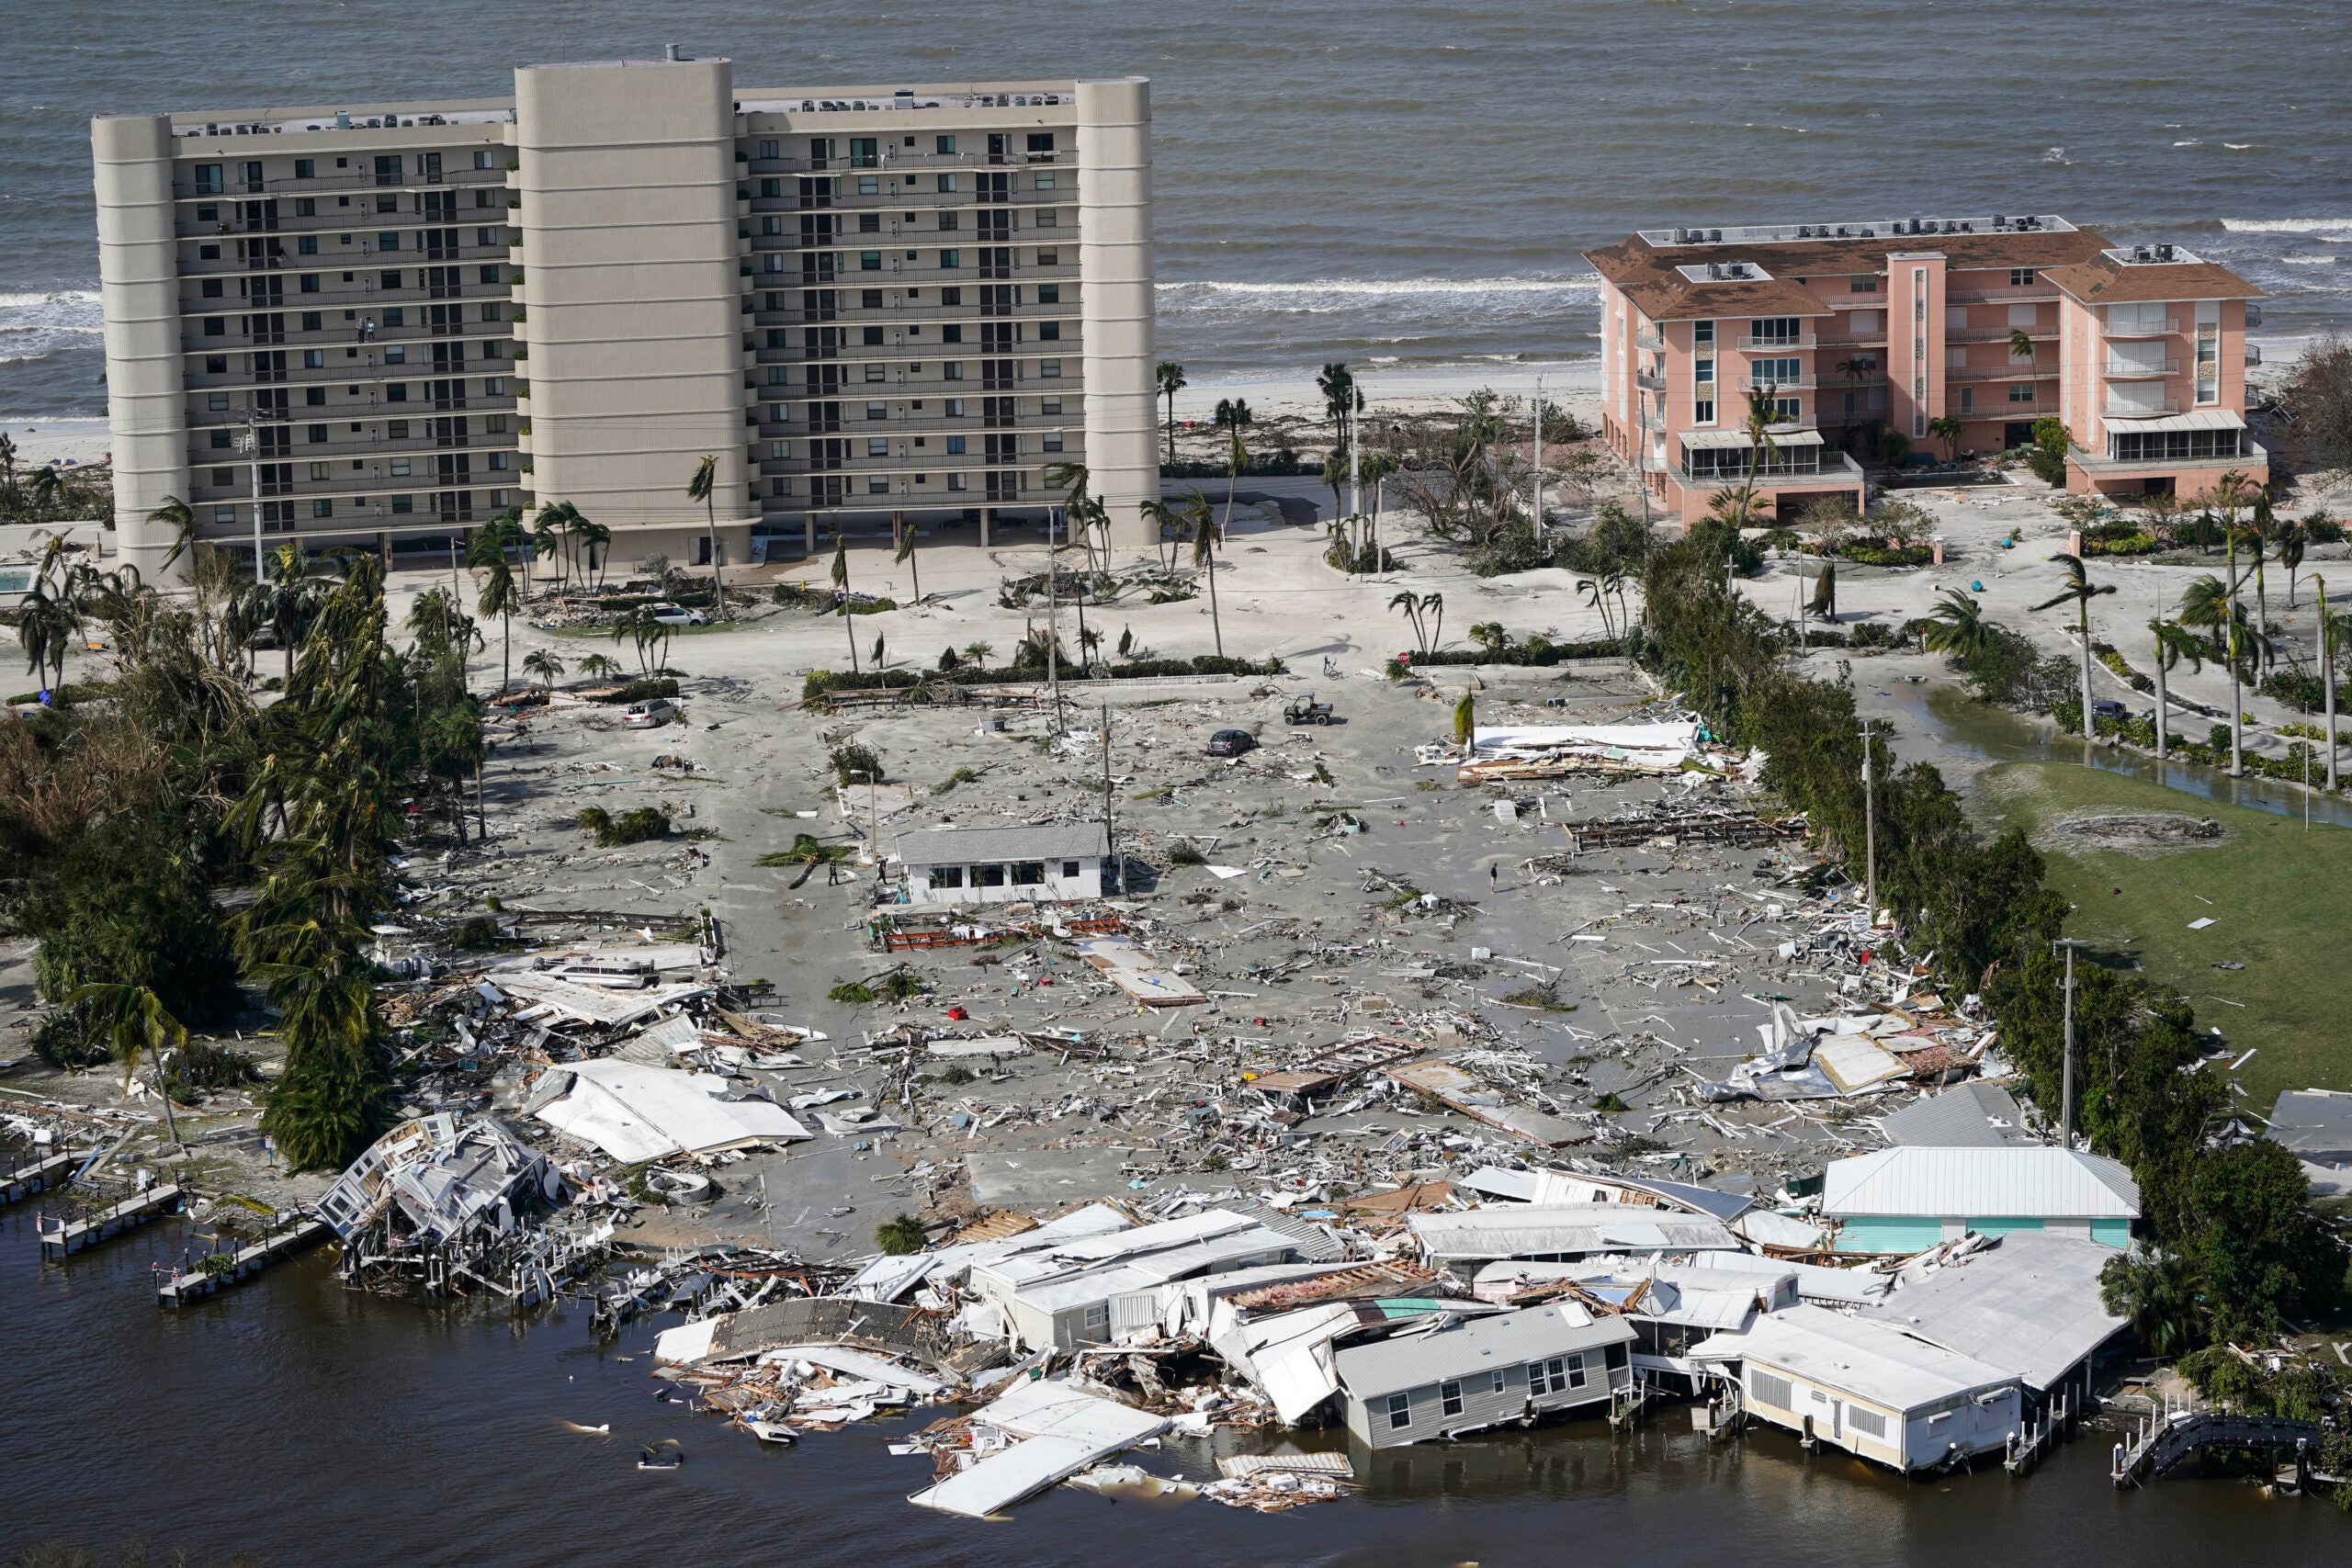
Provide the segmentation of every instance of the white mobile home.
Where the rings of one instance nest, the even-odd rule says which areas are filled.
[[[901,864],[907,902],[917,905],[952,905],[1095,899],[1102,896],[1102,863],[1108,852],[1107,831],[1100,821],[994,828],[928,829],[899,834],[893,850]]]
[[[1168,1303],[1166,1286],[1203,1276],[1289,1261],[1302,1253],[1301,1241],[1240,1213],[1209,1211],[1181,1219],[1063,1243],[971,1268],[971,1288],[1002,1313],[1023,1348],[1059,1348],[1106,1342],[1131,1331],[1160,1325]]]
[[[1614,1390],[1631,1385],[1628,1348],[1635,1337],[1634,1326],[1619,1317],[1599,1319],[1572,1303],[1448,1321],[1433,1331],[1409,1332],[1338,1351],[1334,1360],[1350,1432],[1373,1449],[1405,1445],[1606,1404]]]
[[[1963,1461],[1976,1454],[2001,1451],[2020,1427],[2022,1393],[2018,1375],[1925,1343],[1882,1324],[1805,1304],[1759,1317],[1744,1331],[1718,1334],[1689,1350],[1692,1362],[1711,1364],[1739,1383],[1748,1415],[1905,1472]]]

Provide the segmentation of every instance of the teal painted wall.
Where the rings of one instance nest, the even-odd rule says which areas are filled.
[[[1838,1251],[1858,1253],[1905,1253],[1918,1251],[1936,1245],[1942,1237],[1942,1224],[1939,1219],[1901,1216],[1858,1216],[1846,1219],[1838,1240]]]

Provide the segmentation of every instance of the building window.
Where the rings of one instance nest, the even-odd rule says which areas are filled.
[[[297,254],[317,254],[319,248],[317,235],[302,235],[298,237],[297,247]]]
[[[761,140],[758,144],[758,156],[763,159],[774,159],[780,156],[780,141],[774,140]]]
[[[2014,404],[2030,404],[2036,400],[2036,387],[2030,383],[2009,384],[2007,390],[2007,400]]]
[[[977,887],[996,887],[1005,886],[1005,867],[1001,864],[982,864],[972,867],[973,886]]]
[[[889,487],[888,477],[881,475],[868,476],[867,489],[869,493],[888,493]]]
[[[870,212],[858,215],[858,229],[860,232],[879,233],[881,226],[879,214]]]
[[[1803,318],[1774,318],[1750,321],[1752,341],[1759,347],[1796,344],[1802,338]]]
[[[219,195],[223,193],[222,165],[218,164],[198,164],[194,170],[195,190],[198,195]]]
[[[1887,1418],[1882,1414],[1849,1405],[1846,1413],[1849,1423],[1857,1430],[1883,1441],[1887,1436]]]
[[[329,440],[328,426],[322,423],[312,423],[307,427],[306,439],[312,444],[323,444]]]
[[[219,336],[225,335],[225,317],[208,317],[203,319],[203,333],[207,336]]]
[[[947,452],[951,455],[964,455],[967,450],[967,437],[960,434],[950,434],[945,437]]]
[[[960,251],[952,249],[944,249],[939,254],[939,265],[944,269],[952,269],[960,267]]]
[[[1849,277],[1849,293],[1877,293],[1880,288],[1880,284],[1875,275],[1854,275]]]
[[[400,249],[400,235],[394,231],[379,231],[377,237],[377,249],[381,252],[393,252]]]
[[[1973,386],[1963,386],[1959,390],[1959,412],[1965,414],[1973,412]]]
[[[1069,860],[1062,863],[1061,875],[1066,879],[1078,877],[1080,874],[1080,862],[1074,860]]]
[[[322,368],[324,361],[324,351],[317,349],[302,350],[302,363],[306,368]]]
[[[1565,1358],[1567,1373],[1567,1386],[1573,1388],[1583,1387],[1587,1381],[1585,1359],[1581,1353]],[[1555,1360],[1553,1365],[1556,1389],[1556,1379],[1561,1363]]]
[[[200,296],[206,298],[222,298],[224,294],[223,280],[219,278],[205,278],[200,281]]]
[[[957,473],[947,475],[946,488],[951,491],[962,491],[968,489],[967,475]]]
[[[223,505],[214,507],[213,519],[216,524],[233,524],[235,520],[235,510],[233,506]]]
[[[1065,437],[1060,432],[1047,432],[1041,437],[1041,451],[1057,453],[1065,450]]]
[[[1088,1337],[1100,1337],[1107,1335],[1110,1322],[1110,1313],[1108,1303],[1088,1304],[1083,1311],[1083,1331]]]
[[[215,429],[209,433],[209,446],[216,449],[229,448],[232,445],[232,433],[225,429]],[[219,394],[222,401],[217,406],[226,408],[226,394]]]
[[[2025,288],[2034,286],[2036,279],[2035,270],[2031,268],[2011,268],[2009,274],[2009,286],[2013,288]]]
[[[392,477],[407,477],[412,473],[411,459],[404,457],[396,457],[389,460],[388,470]]]
[[[943,366],[944,379],[956,381],[964,378],[963,365],[959,362],[947,362]]]
[[[226,412],[230,405],[229,394],[225,392],[212,392],[208,395],[208,409],[211,412]]]
[[[1716,420],[1716,403],[1712,398],[1695,399],[1692,407],[1693,423],[1700,425],[1712,425]]]
[[[1061,334],[1061,322],[1054,321],[1046,321],[1037,323],[1038,337],[1042,341],[1059,341]]]
[[[1389,1427],[1393,1429],[1402,1429],[1409,1427],[1411,1423],[1409,1395],[1406,1393],[1396,1393],[1388,1396],[1387,1406]]]
[[[485,284],[495,284],[500,282],[500,268],[496,264],[481,265],[479,273],[480,281]]]
[[[390,509],[392,513],[399,514],[413,513],[414,509],[413,495],[396,494],[390,499]]]
[[[1032,862],[1023,862],[1012,864],[1012,881],[1014,886],[1033,886],[1042,885],[1046,879],[1043,863]]]
[[[1692,321],[1692,340],[1694,345],[1713,344],[1715,341],[1715,322],[1710,319]]]
[[[935,152],[940,154],[954,154],[956,151],[956,138],[953,135],[938,135],[935,139]]]
[[[888,441],[887,437],[870,437],[866,444],[866,456],[876,457],[887,457],[888,453]]]
[[[1050,170],[1037,172],[1034,178],[1034,187],[1039,191],[1057,189],[1056,174]]]
[[[886,367],[881,363],[870,363],[865,367],[865,380],[871,382],[878,382],[886,380],[887,377]]]
[[[322,387],[312,387],[305,389],[305,402],[307,406],[323,406],[326,400],[326,389]]]
[[[928,879],[929,886],[933,888],[961,888],[965,882],[963,867],[958,866],[931,867]]]
[[[869,421],[879,421],[887,419],[888,413],[887,403],[880,401],[869,401],[866,405],[866,416]]]
[[[1794,1409],[1793,1387],[1789,1380],[1751,1367],[1748,1372],[1749,1394],[1757,1402],[1785,1411]]]
[[[1459,1382],[1447,1382],[1441,1384],[1442,1415],[1448,1416],[1457,1416],[1462,1415],[1464,1407],[1462,1386]]]
[[[315,518],[328,518],[333,516],[334,503],[331,498],[321,498],[311,501],[311,515]]]
[[[879,180],[878,175],[863,175],[858,177],[857,194],[864,196],[876,196],[880,194]],[[878,227],[878,216],[876,220]]]
[[[1062,361],[1057,358],[1040,360],[1039,365],[1039,374],[1042,378],[1057,378],[1062,375]]]
[[[860,262],[860,269],[866,271],[881,271],[882,254],[877,251],[861,252]]]

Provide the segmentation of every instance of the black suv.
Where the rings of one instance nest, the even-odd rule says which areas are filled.
[[[1207,743],[1206,753],[1209,757],[1223,758],[1237,757],[1255,748],[1257,742],[1250,732],[1236,728],[1227,728],[1215,732]]]

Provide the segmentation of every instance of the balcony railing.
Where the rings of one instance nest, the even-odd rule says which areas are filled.
[[[2246,367],[2259,367],[2264,363],[2261,349],[2258,345],[2246,344],[2244,362]]]
[[[1815,487],[1826,481],[1832,485],[1860,484],[1865,477],[1862,469],[1851,457],[1838,451],[1810,447],[1802,450],[1820,453],[1817,468],[1786,468],[1769,458],[1756,478],[1759,486],[1796,488]],[[1674,471],[1686,483],[1709,486],[1741,482],[1746,479],[1746,449],[1736,450],[1737,462],[1720,468],[1696,470],[1686,464]]]
[[[2172,398],[2158,400],[2137,400],[2128,402],[2109,401],[2102,411],[2102,417],[2110,420],[2154,417],[2181,412],[2179,400]]]
[[[2268,451],[2248,436],[2241,436],[2242,451],[2235,455],[2180,457],[2146,457],[2128,459],[2090,453],[2079,446],[2069,448],[2069,460],[2094,473],[2143,473],[2150,470],[2188,468],[2221,468],[2267,466]]]
[[[2110,357],[2103,366],[2102,374],[2109,378],[2152,378],[2178,374],[2180,362],[2175,357],[2143,362]]]
[[[2058,365],[2027,361],[2000,366],[1950,367],[1945,370],[1946,380],[1962,382],[2013,381],[2056,378],[2063,374]]]
[[[1635,384],[1644,390],[1663,393],[1666,389],[1666,377],[1662,371],[1649,370],[1637,370],[1634,376]]]
[[[1761,389],[1803,390],[1815,389],[1819,383],[1814,373],[1806,372],[1793,377],[1744,376],[1740,378],[1740,390],[1747,391]]]
[[[1739,350],[1752,352],[1767,352],[1809,350],[1817,346],[1818,339],[1815,333],[1805,333],[1791,336],[1758,336],[1751,334],[1740,334],[1736,341]]]
[[[2034,341],[2056,341],[2060,335],[2058,329],[2053,325],[2049,327],[2012,328],[1973,328],[1948,330],[1945,335],[1948,343],[1964,343],[2009,342],[2017,331],[2022,330]]]
[[[2177,334],[2179,330],[2178,318],[2165,318],[2159,321],[2106,321],[2101,323],[2102,335],[2111,337],[2148,337]]]
[[[1635,416],[1635,423],[1638,428],[1647,432],[1663,433],[1667,427],[1667,422],[1662,414],[1644,412]]]
[[[1655,351],[1664,350],[1666,344],[1662,331],[1655,328],[1637,328],[1634,336],[1634,344],[1638,348]]]

